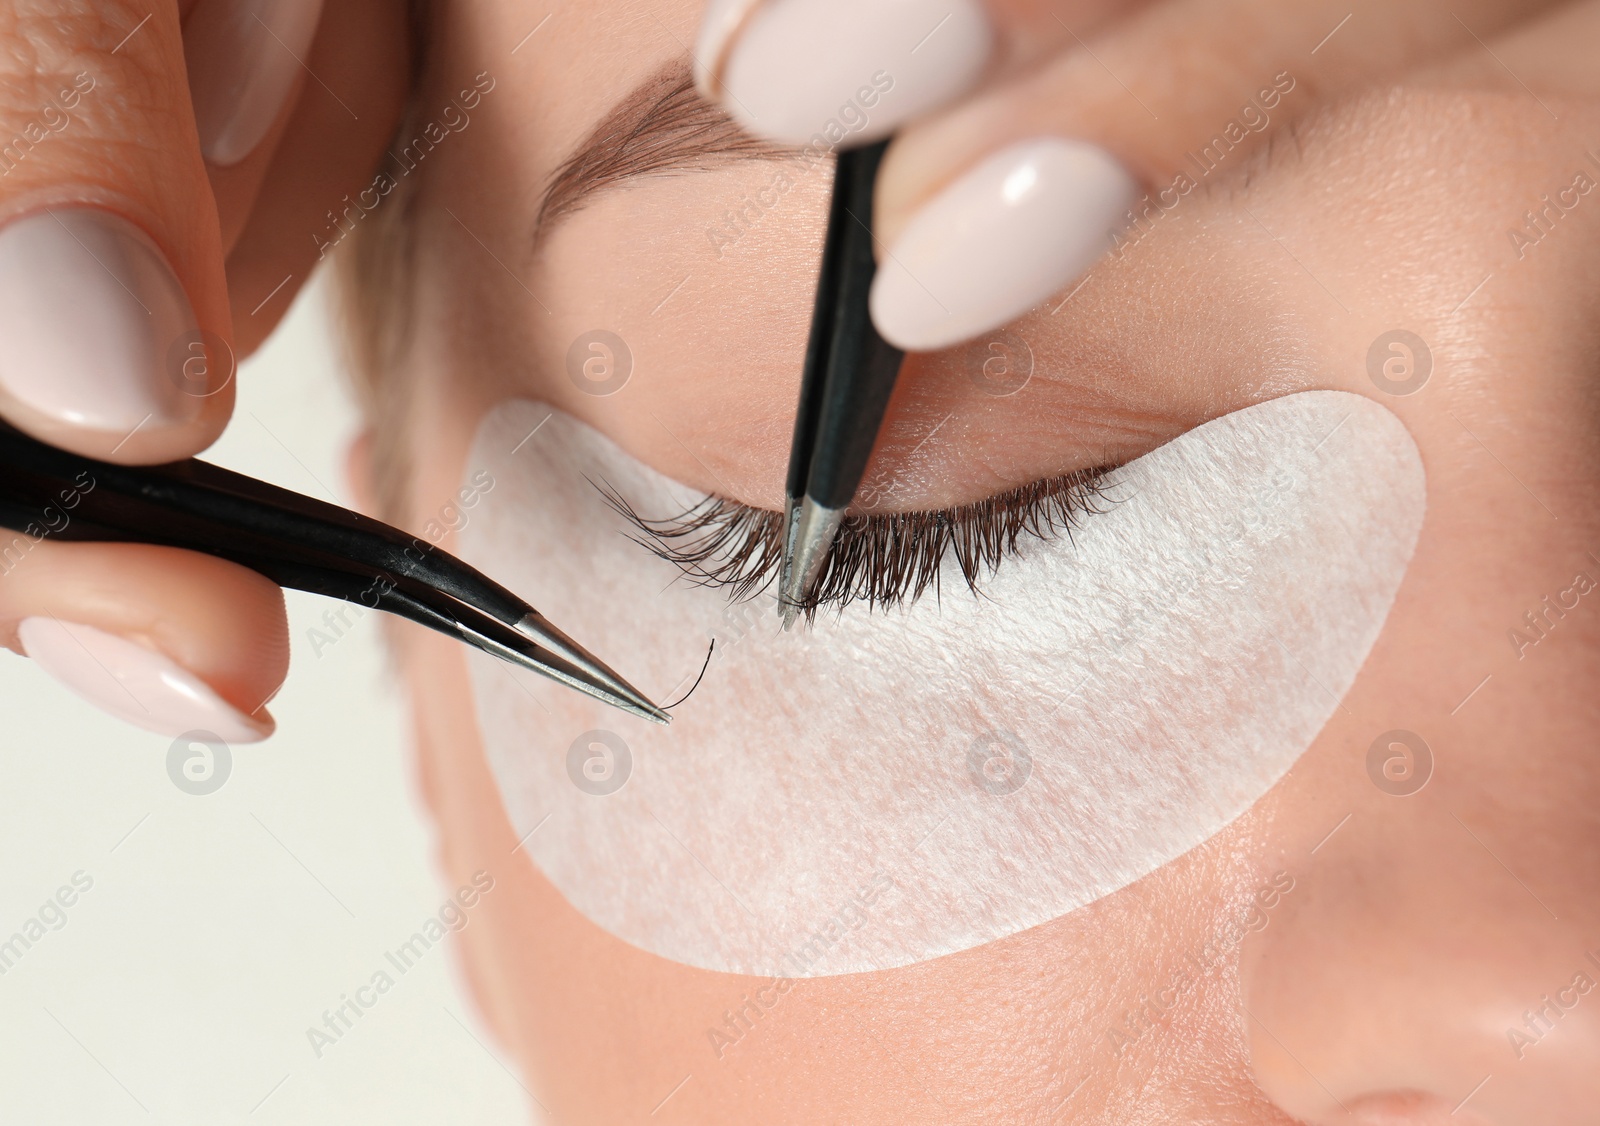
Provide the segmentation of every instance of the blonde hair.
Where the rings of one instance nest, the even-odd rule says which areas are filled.
[[[396,377],[409,345],[415,276],[415,215],[424,177],[400,174],[392,142],[376,175],[390,175],[396,183],[379,207],[368,213],[332,250],[331,264],[336,316],[342,330],[353,389],[371,437],[371,478],[380,517],[394,523],[404,513],[411,485],[403,439],[415,396],[414,382]],[[418,111],[418,95],[426,69],[430,0],[410,0],[408,14],[411,49],[411,95],[394,137],[407,137],[413,132]]]

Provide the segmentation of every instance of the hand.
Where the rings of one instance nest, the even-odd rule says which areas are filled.
[[[695,46],[697,83],[754,133],[793,144],[856,144],[900,130],[880,172],[873,225],[881,263],[870,301],[882,336],[907,350],[932,351],[997,327],[1048,301],[1055,307],[1114,240],[1137,239],[1223,167],[1231,169],[1320,102],[1362,84],[1413,72],[1552,6],[1551,1],[1480,0],[1453,8],[1420,0],[1345,0],[1284,5],[1263,0],[1074,0],[1066,5],[1038,0],[712,0]]]
[[[264,340],[331,240],[330,216],[366,187],[403,110],[408,80],[405,6],[384,0],[199,0],[159,0],[153,5],[113,0],[13,0],[0,15],[0,337],[0,416],[38,438],[95,458],[127,464],[163,462],[194,455],[216,440],[232,413],[234,362]],[[142,546],[63,543],[7,530],[0,538],[0,641],[28,653],[84,694],[141,726],[174,733],[203,725],[230,739],[261,738],[272,728],[262,704],[285,675],[288,646],[280,594],[261,576],[208,557]]]
[[[801,980],[763,1017],[766,979],[690,969],[620,940],[544,875],[593,838],[544,839],[539,863],[503,868],[501,910],[473,921],[474,980],[554,1118],[575,1120],[941,1122],[1512,1123],[1589,1121],[1600,996],[1571,986],[1600,936],[1600,765],[1592,752],[1600,622],[1591,605],[1600,549],[1594,384],[1600,242],[1599,4],[1591,0],[1462,47],[1448,65],[1397,75],[1393,87],[1332,99],[1260,158],[1223,166],[1054,315],[1059,300],[1005,328],[1032,356],[1026,388],[1000,397],[974,371],[982,345],[910,357],[878,458],[899,510],[951,508],[1079,469],[1130,462],[1205,421],[1298,391],[1337,390],[1375,398],[1413,434],[1427,474],[1428,508],[1410,570],[1357,680],[1289,774],[1228,830],[1119,892],[1010,938],[908,967]],[[388,430],[414,522],[487,463],[473,433],[487,404],[524,396],[585,419],[631,456],[692,490],[777,507],[825,202],[823,176],[794,180],[776,211],[760,193],[803,162],[746,155],[604,187],[547,229],[538,266],[512,279],[461,232],[495,229],[487,244],[509,261],[535,220],[546,179],[583,136],[635,138],[613,116],[621,92],[658,74],[676,38],[626,4],[579,2],[540,33],[542,59],[506,84],[527,104],[563,105],[559,131],[506,123],[434,165],[419,268],[442,271],[422,327],[403,373],[421,404],[408,430]],[[896,614],[878,614],[871,651],[839,649],[844,672],[805,676],[750,638],[724,652],[672,726],[674,757],[711,747],[842,748],[828,786],[846,788],[899,738],[926,747],[930,785],[948,768],[960,786],[964,734],[1022,721],[1041,700],[1006,674],[1019,652],[1000,642],[966,676],[872,709],[852,689],[883,668],[943,676],[951,658]],[[608,722],[578,696],[548,691],[496,749],[481,718],[504,678],[471,681],[460,645],[416,629],[402,641],[428,791],[457,884],[508,854],[551,807],[526,798],[575,735]],[[931,885],[919,828],[902,849],[826,833],[794,791],[732,787],[700,785],[673,863],[710,884],[696,861],[784,848],[797,831],[826,858],[881,857],[906,895],[864,926],[863,939],[901,926]],[[624,607],[601,577],[628,574],[640,546],[614,535],[603,552],[528,554],[526,575],[584,638],[657,636],[682,604],[665,576]],[[587,395],[564,365],[571,340],[599,324],[629,342],[639,371],[621,394]],[[478,528],[476,546],[521,544],[538,517],[569,523],[566,502],[508,484],[496,497],[505,534]],[[460,38],[504,50],[534,22],[487,5],[456,7]],[[1432,745],[1433,767],[1391,774],[1397,728]],[[1069,770],[1085,748],[1042,728],[1034,762]],[[706,233],[755,199],[767,206],[725,253]],[[801,743],[786,715],[838,716],[839,739]],[[782,892],[750,855],[719,891]],[[567,459],[549,424],[517,455],[549,457],[552,489]],[[1264,651],[1261,676],[1306,687],[1288,647]],[[1394,329],[1413,331],[1427,347],[1395,369]],[[739,807],[749,828],[716,838],[716,804]],[[660,810],[662,776],[636,773],[628,786]],[[1283,901],[1260,898],[1282,871],[1297,884]],[[569,80],[599,67],[619,77],[609,88]],[[656,665],[669,685],[699,653]],[[1054,637],[1041,588],[1037,637]],[[669,894],[656,916],[689,919]],[[559,765],[544,797],[568,793]],[[619,1072],[615,1044],[640,1046]],[[1147,763],[1172,761],[1156,738]]]

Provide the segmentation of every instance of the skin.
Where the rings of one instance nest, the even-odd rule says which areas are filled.
[[[328,5],[305,63],[343,96],[348,109],[302,76],[291,91],[277,121],[256,151],[231,168],[215,168],[202,159],[187,82],[180,28],[197,0],[137,4],[115,0],[17,0],[0,8],[0,137],[17,137],[69,77],[84,70],[95,77],[94,93],[72,110],[72,124],[21,160],[0,180],[0,224],[44,209],[87,203],[121,215],[149,234],[181,281],[202,327],[225,340],[235,357],[245,357],[268,336],[316,262],[312,232],[323,231],[324,213],[364,186],[404,107],[408,45],[401,7],[387,0],[354,0]],[[27,616],[45,614],[111,631],[156,649],[205,680],[226,700],[261,719],[288,670],[288,643],[281,594],[257,574],[192,553],[167,551],[154,567],[149,549],[123,545],[69,544],[45,538],[0,583],[0,644],[21,653],[15,626]],[[157,463],[200,453],[227,425],[235,394],[230,372],[230,382],[204,400],[199,416],[186,426],[144,428],[132,436],[63,426],[0,394],[0,417],[46,441],[89,456],[127,463]]]
[[[440,824],[441,859],[453,883],[486,868],[498,882],[461,944],[477,998],[554,1121],[1394,1123],[1581,1121],[1594,1103],[1600,993],[1585,994],[1518,1057],[1506,1033],[1573,980],[1600,941],[1600,772],[1592,756],[1600,624],[1587,595],[1519,656],[1507,633],[1582,570],[1600,577],[1594,371],[1600,193],[1587,196],[1519,258],[1506,232],[1572,179],[1600,131],[1580,47],[1598,33],[1592,8],[1492,44],[1539,100],[1486,58],[1468,57],[1394,88],[1339,102],[1207,182],[1056,312],[1043,308],[1011,326],[1037,357],[1033,380],[1007,400],[975,394],[960,354],[919,358],[903,378],[879,457],[885,507],[944,506],[1067,469],[1127,459],[1208,418],[1296,390],[1331,387],[1377,398],[1410,428],[1428,472],[1429,508],[1414,559],[1381,637],[1335,716],[1285,779],[1226,831],[1132,886],[1055,921],[1001,941],[901,970],[797,981],[766,1016],[718,1059],[707,1032],[769,982],[675,965],[623,944],[580,917],[520,853],[481,753],[463,655],[450,641],[403,627],[396,634],[412,696],[423,788]],[[601,196],[530,250],[531,201],[553,167],[618,95],[681,53],[691,13],[662,26],[621,5],[548,25],[533,57],[504,55],[523,33],[524,13],[487,7],[448,20],[429,90],[438,98],[487,66],[503,84],[431,168],[418,211],[419,277],[407,377],[416,381],[405,519],[419,527],[455,494],[477,418],[507,394],[542,398],[606,431],[638,458],[692,485],[771,507],[778,500],[821,225],[822,187],[804,184],[719,262],[702,228],[771,171],[757,163],[642,181]],[[620,333],[635,353],[635,377],[606,399],[579,394],[563,371],[568,342],[598,324]],[[1367,375],[1372,341],[1402,325],[1430,344],[1431,378],[1415,395],[1385,395]],[[1435,758],[1426,786],[1407,797],[1384,791],[1367,769],[1368,747],[1394,728],[1420,733]]]
[[[1303,127],[1216,176],[1065,306],[1016,323],[1039,362],[1031,385],[1011,401],[974,397],[959,356],[921,358],[907,374],[880,458],[883,508],[957,503],[1041,475],[1136,455],[1205,418],[1299,388],[1336,387],[1380,398],[1409,425],[1430,474],[1429,520],[1388,626],[1343,707],[1290,775],[1226,833],[1129,888],[1031,932],[915,968],[796,983],[758,1028],[717,1059],[705,1031],[765,982],[686,969],[626,947],[578,917],[515,849],[479,746],[461,652],[446,639],[397,631],[416,714],[420,767],[452,883],[487,869],[498,881],[462,946],[481,1004],[556,1121],[947,1121],[1282,1122],[1579,1121],[1591,1104],[1600,997],[1588,995],[1518,1060],[1504,1032],[1568,982],[1600,939],[1592,692],[1597,636],[1587,599],[1518,660],[1505,632],[1594,562],[1595,196],[1519,259],[1505,237],[1541,195],[1565,186],[1600,133],[1591,98],[1593,23],[1495,36],[1525,6],[1459,10],[1495,50],[1427,74],[1388,44],[1465,42],[1443,9],[1375,4],[1313,60],[1304,51],[1348,11],[1309,4],[1262,24],[1267,8],[1169,4],[1117,28],[1098,5],[1082,9],[1103,68],[1044,36],[1014,57],[1042,64],[905,133],[883,182],[886,224],[1012,127],[1084,135],[1106,120],[1118,151],[1154,184],[1280,65],[1272,46],[1305,58]],[[594,423],[662,472],[755,503],[776,503],[821,223],[822,186],[808,184],[718,263],[702,230],[770,170],[749,164],[633,185],[597,200],[531,252],[531,202],[551,170],[610,103],[692,41],[692,6],[572,6],[510,58],[532,22],[521,4],[454,6],[440,28],[422,106],[436,105],[486,66],[502,85],[427,167],[419,236],[414,348],[394,377],[415,387],[404,523],[419,529],[453,496],[476,418],[505,394],[539,395]],[[401,37],[382,19],[320,32],[309,65],[356,104],[361,130],[297,101],[274,132],[274,149],[222,175],[200,164],[182,88],[178,5],[168,2],[114,60],[110,48],[145,10],[100,3],[68,20],[40,4],[12,5],[0,29],[10,51],[3,113],[23,121],[36,107],[24,62],[93,49],[107,85],[86,126],[6,178],[0,219],[44,203],[95,200],[129,215],[165,249],[206,323],[248,351],[259,295],[304,262],[327,205],[361,184],[399,109]],[[0,636],[28,613],[109,625],[176,654],[243,708],[267,697],[283,676],[281,604],[234,569],[175,554],[135,564],[129,548],[43,542],[0,589]],[[568,341],[603,323],[634,345],[638,374],[617,397],[580,397],[561,370]],[[1434,375],[1416,396],[1384,399],[1365,374],[1369,343],[1402,324],[1431,342]],[[1404,799],[1377,789],[1364,766],[1373,737],[1396,727],[1423,733],[1438,763],[1425,789]],[[196,431],[127,451],[145,460],[200,449],[223,424],[221,396]],[[1353,97],[1375,56],[1410,84],[1401,94]],[[1280,871],[1295,883],[1239,942],[1233,936]],[[1122,84],[1164,92],[1153,130],[1123,98]],[[1172,988],[1193,950],[1204,965]]]
[[[257,149],[231,168],[208,165],[201,156],[186,75],[183,29],[202,4],[233,0],[16,0],[0,10],[0,137],[20,136],[67,77],[92,73],[95,93],[72,110],[72,127],[39,147],[0,181],[0,223],[55,206],[92,205],[115,211],[148,234],[178,276],[203,327],[240,359],[255,349],[282,316],[334,231],[329,215],[355,206],[394,135],[411,89],[413,53],[406,5],[392,0],[347,0],[327,6],[282,110]],[[923,120],[906,124],[888,154],[877,193],[878,233],[892,239],[919,205],[990,152],[1022,136],[1045,133],[1096,140],[1155,188],[1290,59],[1301,93],[1274,113],[1262,141],[1323,102],[1388,76],[1407,76],[1482,37],[1493,38],[1553,7],[1552,0],[1158,0],[988,0],[997,46],[978,84]],[[288,670],[282,651],[256,641],[285,632],[282,607],[269,599],[229,599],[229,590],[249,577],[219,579],[202,621],[181,603],[220,571],[193,556],[173,556],[161,582],[123,563],[119,548],[44,541],[28,557],[34,576],[26,605],[0,583],[0,643],[20,652],[14,626],[27,613],[44,613],[117,632],[125,615],[93,597],[96,585],[117,586],[136,617],[178,624],[136,635],[242,706],[272,697]],[[541,58],[541,80],[524,89],[540,110],[503,134],[542,176],[600,108],[635,79],[642,59],[683,53],[699,14],[686,2],[653,7],[559,6],[560,32],[527,43],[517,58]],[[213,356],[211,370],[228,376],[187,423],[108,434],[55,420],[0,392],[0,418],[62,448],[130,464],[163,462],[203,451],[227,425],[234,394],[228,358]],[[657,463],[687,480],[722,475],[724,493],[771,499],[776,443],[766,435],[734,457],[669,450]],[[780,283],[815,257],[753,237],[742,242],[740,271],[752,282],[755,251]],[[914,504],[920,470],[901,465],[899,478],[869,483],[866,507]],[[519,44],[530,30],[520,5],[497,2],[476,22]],[[749,446],[755,427],[786,428],[766,410],[757,418],[728,418],[715,449]],[[1014,465],[988,475],[943,480],[942,488],[977,495],[1017,476]],[[795,195],[782,223],[790,233],[816,224],[813,208]],[[759,336],[779,357],[801,330],[788,321]],[[1118,425],[1170,434],[1174,420],[1127,418]],[[720,342],[702,326],[688,325],[690,343]],[[480,155],[480,168],[494,170],[504,154]],[[435,40],[449,35],[453,15],[439,20]],[[548,58],[547,40],[576,48]],[[904,434],[910,447],[934,424]],[[1077,443],[1101,440],[1080,425]],[[686,276],[661,277],[661,293]],[[900,425],[914,426],[911,403]],[[612,55],[603,43],[628,44]]]

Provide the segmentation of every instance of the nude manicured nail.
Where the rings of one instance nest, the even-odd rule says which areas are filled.
[[[276,120],[312,43],[323,0],[201,0],[184,26],[183,37],[189,82],[203,154],[212,164],[227,166],[241,161],[256,148]]]
[[[1137,195],[1137,183],[1113,156],[1093,144],[1047,138],[1022,142],[991,155],[920,208],[880,262],[869,299],[877,331],[888,341],[908,351],[928,351],[948,346],[1011,321],[1061,290],[1101,258]]]
[[[252,717],[231,706],[204,682],[166,656],[144,646],[95,628],[45,617],[25,618],[18,626],[19,639],[26,654],[70,690],[101,709],[133,725],[159,734],[176,736],[194,730],[208,731],[228,743],[258,742],[270,735],[275,725],[263,710]]]
[[[990,53],[994,36],[980,0],[712,0],[703,16],[695,51],[695,78],[702,95],[719,102],[750,132],[785,143],[802,144],[820,134],[829,143],[855,145],[886,136],[901,123],[957,96],[976,80]]]
[[[37,414],[52,423],[123,434],[139,428],[178,425],[199,416],[204,399],[185,392],[169,361],[174,344],[199,327],[185,292],[158,249],[144,233],[123,218],[91,207],[62,207],[34,213],[0,227],[0,392],[14,400],[23,412]]]

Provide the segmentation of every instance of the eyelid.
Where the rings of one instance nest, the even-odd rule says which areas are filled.
[[[930,589],[939,597],[943,559],[953,552],[968,588],[977,593],[980,579],[1016,551],[1024,535],[1046,540],[1070,531],[1086,517],[1105,510],[1108,466],[1043,479],[970,504],[942,510],[847,516],[804,612],[811,618],[821,607],[865,600],[870,607],[888,607],[919,598]],[[771,585],[778,573],[782,538],[782,514],[712,495],[673,517],[646,518],[614,490],[601,485],[606,501],[636,528],[635,542],[679,567],[699,585],[725,587],[734,602],[753,598]]]

